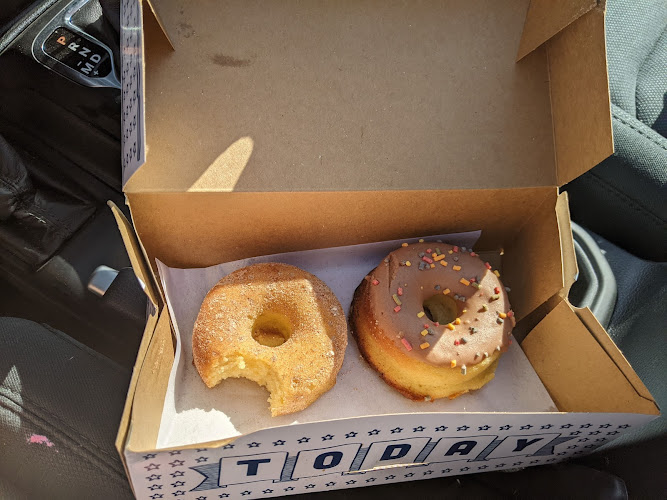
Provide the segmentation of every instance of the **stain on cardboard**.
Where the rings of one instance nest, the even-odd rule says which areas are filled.
[[[218,53],[211,57],[212,61],[216,64],[223,67],[246,67],[252,64],[252,60],[248,59],[240,59],[230,56],[224,54]]]
[[[194,30],[193,26],[186,22],[179,22],[177,30],[179,35],[180,35],[185,38],[189,38],[195,34],[195,30]]]

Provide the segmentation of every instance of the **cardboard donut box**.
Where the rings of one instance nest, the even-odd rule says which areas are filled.
[[[553,463],[584,454],[659,415],[653,398],[589,310],[573,308],[566,299],[577,272],[566,196],[557,189],[613,153],[604,32],[604,3],[593,0],[548,1],[302,2],[253,2],[232,0],[214,5],[172,0],[122,1],[123,160],[125,191],[135,228],[112,206],[130,257],[152,305],[136,363],[116,444],[137,498],[260,498]],[[501,251],[501,270],[518,323],[514,335],[560,412],[550,413],[426,413],[383,415],[272,428],[237,438],[157,450],[156,441],[175,347],[169,315],[156,276],[156,258],[172,267],[203,267],[246,257],[481,229],[476,251]]]

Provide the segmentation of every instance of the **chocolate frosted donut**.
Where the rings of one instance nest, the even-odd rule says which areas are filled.
[[[493,378],[498,359],[511,342],[510,336],[514,321],[506,291],[499,279],[499,273],[470,250],[442,243],[403,244],[403,246],[390,254],[364,279],[355,291],[350,314],[351,329],[363,356],[381,375],[385,381],[407,397],[418,400],[454,397],[474,389],[479,389]]]

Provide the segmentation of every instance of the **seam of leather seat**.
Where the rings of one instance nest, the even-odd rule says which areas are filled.
[[[50,428],[46,425],[44,425],[45,419],[24,404],[29,401],[24,395],[20,395],[23,400],[21,405],[5,394],[5,398],[26,411],[25,413],[21,413],[20,417],[30,421],[34,425],[46,433],[52,433],[61,434],[58,444],[70,449],[72,452],[81,457],[91,465],[107,476],[125,479],[124,474],[107,461],[107,457],[112,457],[109,453],[102,450],[93,443],[89,441],[93,446],[93,450],[79,443],[69,435],[60,429],[54,428]],[[97,463],[93,462],[80,451],[81,447],[98,459],[104,467]],[[10,392],[17,393],[4,385],[3,389],[9,389]],[[68,440],[79,446],[79,448],[71,445]],[[57,418],[49,412],[45,411],[49,416]],[[96,451],[102,452],[103,456],[98,455]],[[40,408],[38,405],[30,401],[34,406]],[[1,403],[2,399],[0,399],[0,406],[7,406]]]
[[[596,180],[601,187],[617,197],[621,201],[625,203],[629,208],[636,212],[644,214],[654,219],[654,221],[659,225],[658,229],[665,231],[667,231],[667,222],[643,206],[639,204],[633,199],[612,185],[592,171],[589,170],[590,178]]]
[[[129,373],[110,359],[95,351],[79,343],[67,335],[45,323],[39,324],[56,335],[62,340],[68,343],[86,355],[91,355],[103,362],[120,374],[128,378],[128,385],[129,383]]]
[[[627,126],[641,135],[662,149],[667,151],[667,145],[663,144],[659,142],[659,138],[653,137],[648,133],[640,127],[628,121],[622,117],[612,108],[612,116],[623,124]],[[648,128],[645,124],[644,126]]]

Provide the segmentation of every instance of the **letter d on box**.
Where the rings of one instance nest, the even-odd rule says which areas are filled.
[[[361,466],[360,470],[368,470],[377,467],[414,463],[416,458],[430,440],[429,438],[411,438],[399,440],[376,442],[371,444],[370,448]]]

